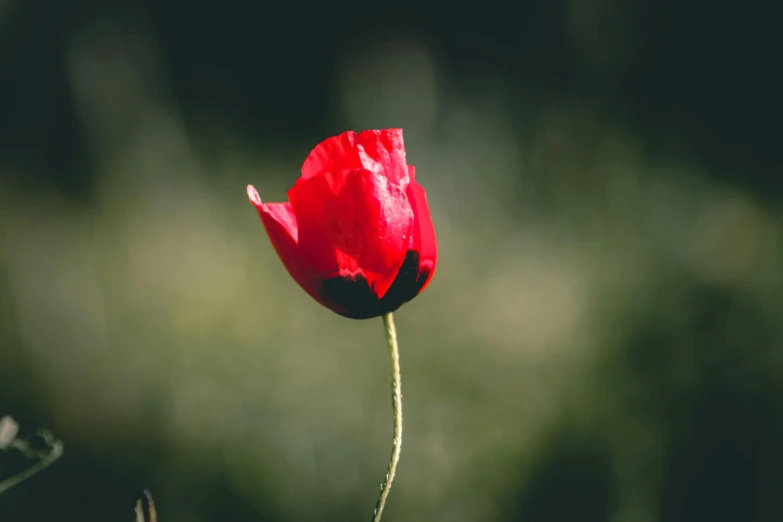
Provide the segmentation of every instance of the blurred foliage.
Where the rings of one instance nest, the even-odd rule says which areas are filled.
[[[741,181],[755,170],[718,175],[711,156],[689,148],[674,118],[632,124],[597,98],[579,96],[609,86],[627,95],[619,74],[645,52],[647,10],[597,1],[550,3],[566,30],[531,33],[563,52],[545,55],[554,63],[567,58],[595,82],[577,90],[533,60],[525,68],[539,75],[528,79],[504,73],[505,61],[458,82],[450,65],[461,56],[434,25],[428,39],[408,30],[378,32],[329,56],[314,48],[312,61],[254,46],[262,74],[266,58],[300,72],[329,70],[328,79],[302,88],[320,92],[321,113],[310,98],[293,121],[320,120],[298,133],[294,122],[277,134],[249,132],[245,123],[224,116],[242,100],[222,92],[226,113],[182,92],[189,73],[197,94],[204,69],[191,70],[174,59],[189,51],[213,64],[203,41],[191,51],[146,19],[161,21],[172,6],[97,14],[62,32],[59,60],[79,134],[45,138],[77,149],[53,176],[35,150],[10,151],[0,159],[0,415],[11,414],[24,426],[49,426],[65,441],[66,453],[54,466],[0,498],[0,521],[129,521],[140,488],[153,490],[161,522],[341,520],[368,519],[385,468],[391,433],[386,352],[381,322],[345,320],[312,302],[285,273],[243,191],[252,181],[266,201],[282,200],[306,154],[328,131],[403,126],[409,158],[428,194],[440,245],[439,269],[429,289],[398,312],[406,427],[400,467],[385,515],[390,521],[606,521],[779,520],[783,514],[783,389],[779,197],[773,184],[762,194]],[[0,0],[0,36],[21,28],[22,1]],[[276,119],[292,102],[260,95],[248,109],[262,119],[265,109]],[[82,174],[83,195],[58,178],[74,170]],[[228,67],[209,80],[239,89]],[[673,148],[653,147],[646,131],[657,126],[657,141],[676,143]],[[729,162],[754,170],[763,154]],[[223,14],[214,23],[249,22]],[[463,63],[476,64],[467,47]]]

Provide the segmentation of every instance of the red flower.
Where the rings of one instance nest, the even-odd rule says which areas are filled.
[[[304,290],[320,303],[341,315],[357,319],[376,317],[395,310],[413,298],[425,288],[434,274],[437,256],[437,243],[424,189],[415,180],[415,167],[407,166],[401,129],[349,132],[322,141],[307,157],[302,167],[302,175],[288,192],[289,201],[284,203],[263,203],[252,184],[247,187],[248,196],[258,212],[275,249],[290,274]]]

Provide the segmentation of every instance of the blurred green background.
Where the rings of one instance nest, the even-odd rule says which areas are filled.
[[[141,487],[153,490],[161,522],[346,521],[369,519],[392,444],[388,366],[381,320],[351,321],[314,303],[284,272],[244,191],[252,182],[267,202],[283,200],[309,150],[324,138],[349,129],[404,127],[409,162],[427,191],[441,250],[437,272],[427,291],[396,313],[402,358],[405,428],[402,458],[384,521],[525,522],[780,521],[783,517],[783,339],[781,291],[781,169],[772,18],[752,7],[668,0],[521,1],[514,7],[483,4],[459,8],[425,3],[289,5],[242,2],[0,0],[0,416],[11,413],[27,431],[48,427],[65,441],[65,457],[40,475],[0,496],[2,522],[129,521]]]

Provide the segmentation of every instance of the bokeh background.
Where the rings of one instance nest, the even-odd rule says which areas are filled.
[[[324,138],[349,129],[404,127],[408,157],[428,195],[441,248],[437,274],[427,291],[396,313],[401,345],[406,424],[401,465],[384,519],[390,521],[527,522],[780,521],[783,517],[783,333],[781,293],[781,177],[777,21],[756,2],[738,4],[667,0],[525,0],[509,5],[406,2],[355,5],[246,2],[0,0],[0,415],[12,414],[26,431],[50,427],[65,443],[65,456],[48,470],[0,497],[2,522],[129,521],[140,488],[153,490],[161,522],[344,521],[369,519],[388,458],[391,434],[387,354],[381,320],[345,320],[311,301],[287,276],[244,193],[251,182],[268,202],[283,199],[309,149]]]

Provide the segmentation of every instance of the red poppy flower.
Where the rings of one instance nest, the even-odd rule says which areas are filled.
[[[248,196],[258,212],[275,249],[290,274],[304,290],[320,303],[341,315],[357,319],[376,317],[395,310],[425,289],[434,274],[437,256],[437,243],[424,189],[415,180],[415,167],[407,165],[401,128],[355,132],[349,131],[321,142],[307,157],[302,167],[302,175],[288,192],[289,201],[284,203],[263,203],[252,184],[247,187]]]

